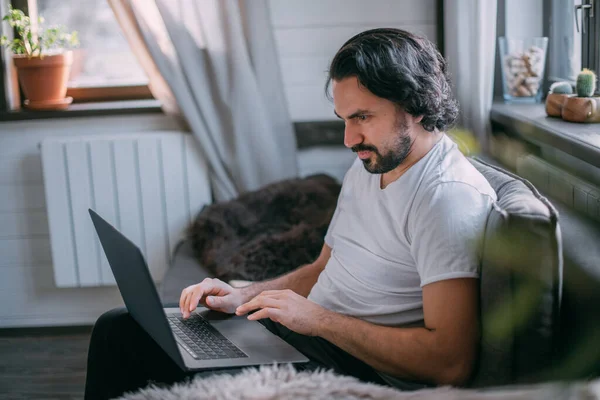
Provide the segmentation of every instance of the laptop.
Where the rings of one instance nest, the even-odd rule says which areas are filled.
[[[88,210],[127,309],[133,318],[182,369],[188,371],[241,367],[278,363],[293,363],[309,361],[304,355],[256,321],[249,321],[245,316],[237,316],[218,312],[199,306],[188,319],[184,320],[179,308],[163,308],[162,304],[143,255],[138,247],[91,209]]]

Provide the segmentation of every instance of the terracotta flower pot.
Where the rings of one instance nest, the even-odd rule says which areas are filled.
[[[18,71],[18,76],[20,84],[26,97],[25,106],[32,109],[50,109],[65,108],[72,100],[72,98],[65,98],[70,70],[73,59],[73,55],[72,51],[66,51],[56,54],[49,54],[42,57],[36,56],[29,58],[25,55],[13,55],[13,61]]]
[[[570,97],[576,96],[573,94],[569,94],[549,93],[546,98],[545,106],[547,115],[551,117],[556,117],[560,118],[562,116],[562,112],[565,101]]]
[[[600,96],[590,97],[579,97],[573,96],[566,99],[563,106],[562,117],[565,121],[574,122],[593,123],[600,122]]]

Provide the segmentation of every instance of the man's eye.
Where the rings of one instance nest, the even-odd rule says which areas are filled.
[[[360,115],[356,117],[358,118],[358,120],[362,121],[366,121],[368,117],[367,115]]]

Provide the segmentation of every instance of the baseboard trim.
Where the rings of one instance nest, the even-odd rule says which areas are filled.
[[[12,328],[0,328],[0,338],[17,337],[21,338],[26,337],[53,336],[71,335],[80,334],[90,334],[93,327],[92,325],[75,325],[71,326],[62,326],[40,327],[30,327],[22,328],[24,327]]]
[[[88,313],[64,314],[54,314],[36,315],[28,314],[20,316],[18,315],[0,316],[0,330],[6,329],[27,328],[43,328],[47,327],[52,328],[57,327],[92,326],[95,322],[104,312],[121,305],[110,305],[101,310],[92,310]]]

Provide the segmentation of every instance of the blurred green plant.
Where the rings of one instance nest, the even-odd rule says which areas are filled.
[[[514,295],[497,306],[491,313],[483,327],[486,336],[490,342],[495,343],[502,342],[515,333],[521,331],[525,327],[539,305],[543,291],[543,287],[539,281],[532,280],[528,282],[520,284],[514,291]]]
[[[544,303],[546,308],[548,303],[547,293],[550,283],[540,271],[543,263],[548,262],[548,248],[537,234],[545,231],[542,227],[512,218],[495,232],[486,236],[484,243],[487,260],[483,274],[487,274],[488,281],[505,280],[508,274],[512,289],[504,293],[488,305],[487,311],[482,320],[482,333],[487,343],[494,347],[501,348],[506,344],[512,346],[513,339],[532,327],[532,319]],[[596,377],[600,362],[600,347],[597,342],[600,335],[600,325],[594,321],[586,321],[577,325],[578,332],[567,335],[571,342],[563,343],[566,337],[562,332],[560,338],[554,338],[553,350],[555,361],[537,370],[528,371],[528,379],[538,380],[577,379]],[[579,297],[593,299],[594,285],[585,286],[585,282],[574,280],[572,276],[563,292],[568,290]],[[576,329],[564,326],[560,329]]]
[[[75,31],[68,33],[66,29],[63,25],[57,25],[44,28],[44,18],[40,16],[38,19],[38,29],[34,33],[31,19],[22,11],[9,6],[8,13],[3,19],[3,21],[8,21],[9,25],[15,30],[17,37],[11,40],[5,35],[0,36],[0,46],[5,46],[11,50],[14,54],[25,55],[29,57],[43,57],[49,50],[74,47],[79,45],[78,33]]]
[[[470,131],[465,129],[456,128],[446,132],[454,141],[458,146],[459,150],[466,156],[472,156],[477,154],[480,152],[480,148],[479,143],[474,134]]]
[[[543,252],[547,251],[532,234],[527,232],[532,228],[525,225],[518,220],[514,219],[510,223],[506,222],[497,231],[486,238],[485,245],[485,250],[489,259],[486,272],[492,276],[498,274],[502,275],[511,274],[514,287],[511,296],[504,298],[502,302],[497,303],[485,319],[483,328],[490,342],[502,342],[515,333],[525,328],[530,318],[541,302],[545,285],[540,279],[539,270],[535,267],[545,258]]]

